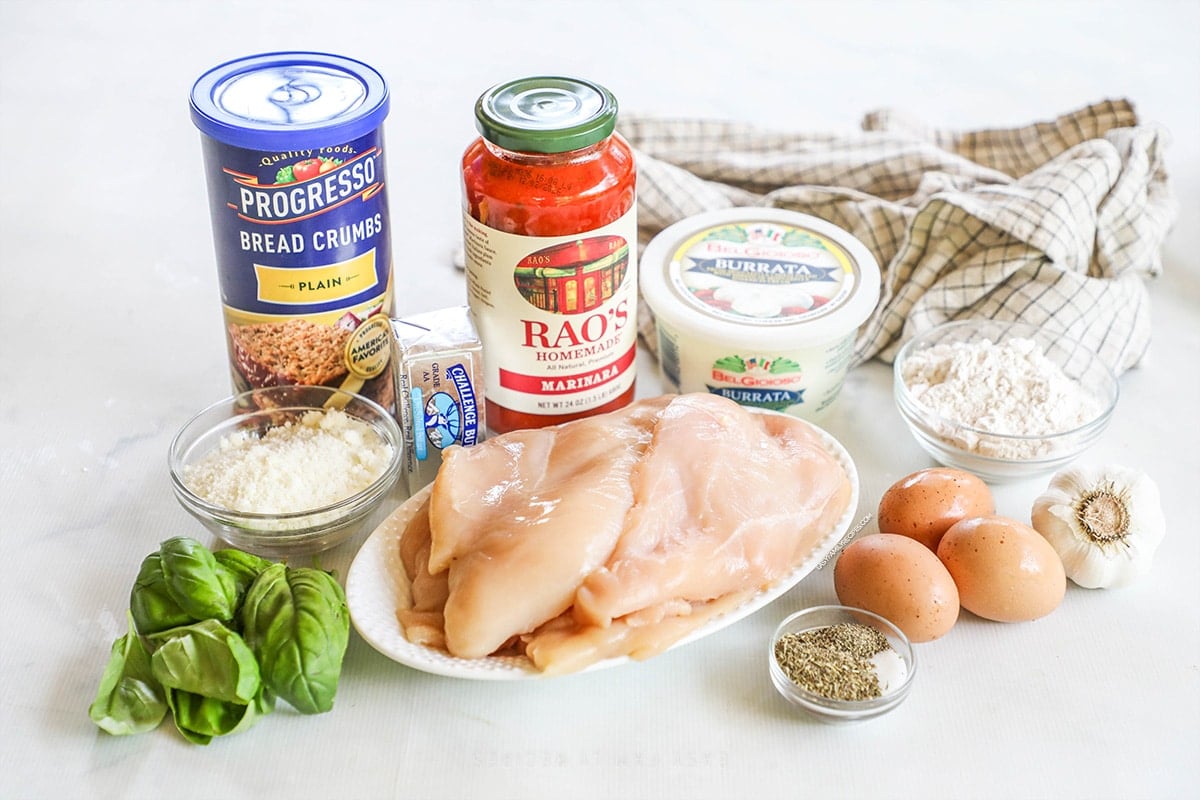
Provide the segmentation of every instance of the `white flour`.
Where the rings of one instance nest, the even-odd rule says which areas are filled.
[[[1102,410],[1098,400],[1045,355],[1040,346],[1031,339],[1016,338],[997,344],[987,341],[935,345],[911,355],[904,363],[901,376],[916,402],[945,419],[991,433],[1011,436],[1036,437],[1067,432],[1094,420]],[[951,443],[982,455],[1003,458],[1027,458],[1047,455],[1053,448],[1051,443],[1037,438],[1011,442],[957,430],[942,430]]]

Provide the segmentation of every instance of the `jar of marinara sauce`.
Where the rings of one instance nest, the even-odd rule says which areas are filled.
[[[484,385],[488,428],[495,433],[554,424],[617,409],[631,403],[635,390],[637,341],[636,167],[630,146],[614,131],[618,104],[608,89],[588,81],[562,77],[531,77],[500,84],[483,93],[474,110],[480,135],[463,156],[464,245],[469,304],[483,347]]]

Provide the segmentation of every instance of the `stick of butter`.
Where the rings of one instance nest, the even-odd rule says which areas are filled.
[[[486,429],[482,379],[482,345],[466,306],[458,306],[392,320],[399,364],[395,370],[398,396],[397,412],[405,438],[405,467],[409,494],[414,494],[433,480],[442,462],[442,451],[451,445],[472,446],[481,440]]]

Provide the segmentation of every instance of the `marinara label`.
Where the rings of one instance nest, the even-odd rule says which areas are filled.
[[[586,233],[553,237],[520,236],[493,229],[464,214],[464,240],[469,304],[482,340],[488,344],[483,353],[485,393],[489,399],[510,410],[531,414],[556,415],[583,412],[604,405],[631,388],[636,376],[637,323],[636,205],[613,224]]]
[[[326,385],[363,393],[390,410],[395,401],[390,356],[389,320],[392,302],[392,271],[382,138],[378,130],[354,140],[283,152],[245,149],[204,137],[204,150],[215,246],[234,386],[237,391],[271,385]]]

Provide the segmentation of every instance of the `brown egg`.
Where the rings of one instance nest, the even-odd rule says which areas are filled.
[[[990,489],[984,481],[971,473],[949,468],[928,468],[911,474],[892,485],[881,497],[878,512],[878,524],[881,532],[905,535],[922,543],[932,551],[936,552],[940,539],[951,525],[965,518],[991,515],[996,510]]]
[[[952,628],[958,617],[960,604],[957,589],[947,569],[930,550],[915,540],[901,535],[882,533],[855,540],[842,551],[835,565],[834,582],[837,595],[842,604],[871,611],[891,621],[913,642],[926,642],[941,637]]]
[[[998,516],[986,516],[962,520],[951,527],[941,539],[937,553],[957,585],[962,606],[978,616],[997,621],[1012,622],[1028,621],[1045,616],[1059,606],[1065,594],[1066,576],[1060,557],[1046,539],[1024,523]]]

